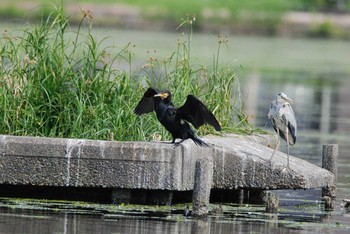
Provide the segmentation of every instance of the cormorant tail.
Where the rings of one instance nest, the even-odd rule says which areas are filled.
[[[211,146],[199,138],[195,136],[194,136],[189,137],[193,140],[196,145],[203,147],[209,147]]]

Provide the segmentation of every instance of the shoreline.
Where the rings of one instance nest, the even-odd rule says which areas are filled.
[[[296,37],[333,38],[350,39],[350,14],[321,13],[317,12],[302,12],[292,11],[285,14],[278,20],[273,20],[263,17],[260,19],[255,16],[247,14],[244,19],[234,21],[228,12],[213,16],[213,12],[209,13],[210,9],[204,9],[200,17],[200,22],[196,22],[193,26],[193,31],[207,33],[243,35],[258,35],[273,36]],[[170,18],[166,18],[162,13],[155,13],[145,15],[140,7],[122,4],[67,3],[64,6],[64,11],[69,18],[71,24],[79,24],[83,16],[83,13],[87,14],[86,18],[93,21],[97,26],[112,27],[123,29],[166,31],[172,31],[178,27],[181,22]],[[16,3],[2,5],[2,19],[6,21],[16,20],[25,12],[24,17],[30,20],[34,18],[40,19],[40,18],[50,6],[38,6],[31,2],[20,5]]]

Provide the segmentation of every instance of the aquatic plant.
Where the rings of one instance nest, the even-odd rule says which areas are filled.
[[[0,62],[0,92],[1,102],[0,117],[2,121],[0,128],[0,134],[77,138],[120,140],[140,140],[163,139],[168,137],[166,132],[159,124],[153,114],[139,119],[133,114],[133,110],[145,89],[151,85],[161,89],[165,88],[170,89],[174,93],[175,103],[180,103],[190,92],[205,102],[218,118],[224,128],[233,131],[244,128],[251,129],[240,108],[241,102],[232,105],[231,100],[237,100],[239,93],[236,76],[232,69],[219,68],[218,58],[215,59],[215,68],[213,72],[209,72],[204,66],[192,66],[190,50],[193,18],[186,18],[180,27],[187,27],[188,40],[179,42],[175,52],[165,59],[150,57],[143,67],[141,71],[120,71],[114,65],[117,60],[127,61],[131,65],[132,61],[131,44],[127,45],[113,56],[111,51],[116,51],[113,47],[101,48],[102,41],[97,41],[91,32],[93,17],[90,11],[82,11],[82,17],[76,32],[72,31],[68,20],[64,15],[61,7],[57,7],[48,16],[42,19],[40,25],[32,25],[19,36],[15,36],[9,31],[5,31],[0,39],[0,49],[1,53]],[[207,134],[214,131],[210,127],[201,129],[200,134]]]

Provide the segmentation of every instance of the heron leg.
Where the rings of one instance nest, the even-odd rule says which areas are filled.
[[[279,146],[280,142],[279,134],[279,130],[277,127],[277,140],[275,148],[269,160],[271,162],[272,159],[276,151],[276,150]]]
[[[286,135],[287,149],[287,168],[289,168],[289,138],[288,140],[289,135],[288,131],[288,127],[286,127]]]
[[[288,135],[289,137],[288,128],[286,125],[286,133],[287,147],[287,166],[289,169],[289,142]]]

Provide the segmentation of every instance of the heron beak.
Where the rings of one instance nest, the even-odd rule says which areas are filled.
[[[290,104],[293,104],[294,101],[288,97],[287,96],[283,98]]]
[[[166,99],[168,97],[168,93],[164,92],[160,93],[157,94],[153,96],[155,97],[161,97],[161,99]]]

